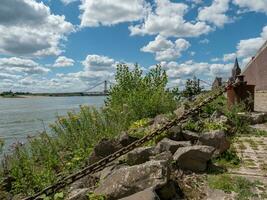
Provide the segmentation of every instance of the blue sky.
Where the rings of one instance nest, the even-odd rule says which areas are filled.
[[[267,39],[267,0],[175,0],[80,0],[1,0],[0,10],[0,91],[7,90],[41,92],[82,91],[91,86],[106,79],[113,81],[117,63],[126,63],[130,66],[138,62],[146,72],[156,64],[161,64],[169,76],[169,86],[183,86],[186,79],[195,75],[200,78],[211,82],[215,76],[221,76],[227,78],[236,56],[243,68]]]

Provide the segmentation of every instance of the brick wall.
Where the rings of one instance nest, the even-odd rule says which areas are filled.
[[[266,91],[258,92],[255,93],[255,104],[254,102],[255,107],[255,111],[262,111],[267,112],[267,89]]]
[[[256,85],[255,90],[258,91],[267,91],[267,43],[265,43],[265,44],[259,51],[255,57],[247,66],[242,74],[245,75],[245,81],[249,82],[247,83],[249,84]]]

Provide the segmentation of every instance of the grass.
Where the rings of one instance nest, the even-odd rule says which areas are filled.
[[[239,168],[241,163],[241,160],[237,154],[235,150],[236,149],[231,148],[230,149],[223,153],[217,158],[213,159],[213,163],[220,167],[227,168]]]
[[[252,192],[259,183],[257,182],[252,182],[247,179],[243,177],[233,176],[226,174],[222,174],[220,175],[210,175],[209,174],[208,179],[209,188],[222,190],[227,193],[232,193],[232,192],[236,193],[236,199],[239,200],[245,200],[250,199],[257,196],[258,195]]]

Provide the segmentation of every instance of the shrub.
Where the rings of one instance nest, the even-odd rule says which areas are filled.
[[[152,117],[156,116],[157,114],[166,113],[174,110],[176,106],[173,94],[165,90],[167,82],[167,77],[166,72],[161,69],[161,66],[157,65],[156,68],[150,70],[147,74],[143,75],[142,70],[136,65],[134,69],[130,71],[128,65],[118,65],[117,72],[115,77],[117,84],[111,88],[109,97],[106,102],[106,105],[109,110],[113,110],[117,113],[126,115],[127,121],[130,123],[138,120],[143,118]]]
[[[193,98],[192,97],[201,93],[202,89],[199,85],[199,81],[194,75],[193,79],[187,79],[185,86],[185,88],[182,93],[182,96],[189,98]]]

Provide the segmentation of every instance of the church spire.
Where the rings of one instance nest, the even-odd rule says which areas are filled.
[[[238,60],[236,57],[234,66],[232,70],[232,78],[234,78],[234,80],[235,80],[237,76],[241,74],[241,70],[239,66]]]

